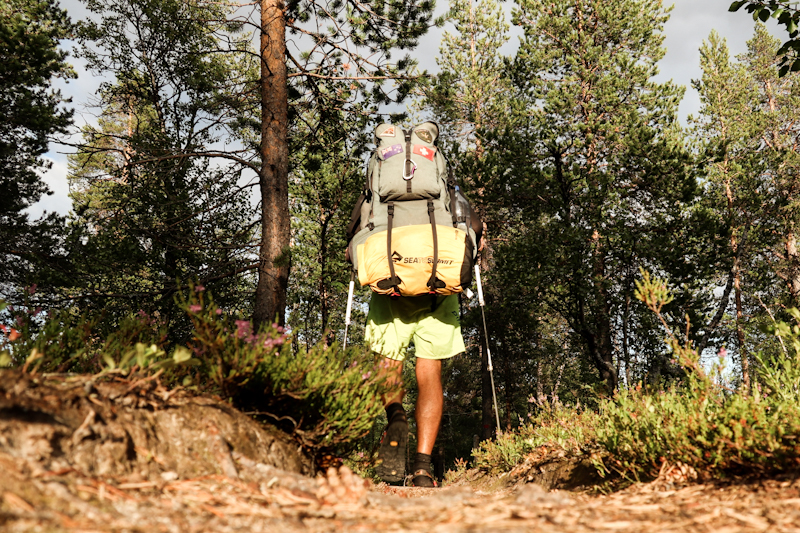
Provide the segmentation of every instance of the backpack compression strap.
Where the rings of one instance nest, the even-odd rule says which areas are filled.
[[[371,191],[363,191],[360,195],[355,204],[351,213],[351,218],[346,230],[346,234],[347,242],[349,243],[357,232],[361,221],[361,210],[365,201],[367,201]]]
[[[431,276],[427,284],[431,293],[435,293],[436,289],[446,287],[445,283],[436,277],[438,261],[438,237],[434,212],[435,210],[432,199],[427,201],[428,212],[432,230],[433,248],[433,260]]]
[[[394,206],[394,202],[388,202],[388,216],[387,239],[387,257],[389,265],[390,278],[378,282],[377,286],[382,289],[393,288],[393,293],[389,296],[394,297],[400,296],[399,284],[401,283],[401,279],[396,274],[394,266],[392,246],[392,233]]]

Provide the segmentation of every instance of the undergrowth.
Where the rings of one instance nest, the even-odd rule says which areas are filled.
[[[771,474],[800,467],[800,310],[789,310],[795,324],[777,321],[765,329],[780,341],[782,352],[778,357],[756,354],[758,377],[751,388],[729,389],[722,380],[724,349],[720,355],[720,362],[707,371],[699,363],[699,355],[688,338],[680,339],[661,316],[661,309],[671,300],[666,282],[643,273],[643,280],[637,284],[637,297],[655,313],[667,332],[667,342],[675,362],[684,369],[684,378],[661,391],[639,386],[620,390],[613,398],[601,401],[596,412],[566,407],[550,409],[532,420],[531,424],[482,444],[473,454],[475,466],[491,473],[511,471],[527,454],[542,446],[560,449],[577,456],[589,456],[601,475],[614,474],[631,481],[655,478],[665,465],[687,465],[702,479],[724,478],[736,475]]]
[[[545,446],[579,454],[595,440],[598,421],[598,415],[595,411],[561,405],[545,405],[540,412],[529,419],[529,423],[511,432],[505,432],[492,441],[483,441],[473,453],[475,467],[494,474],[510,471],[524,459],[526,455],[538,448]]]
[[[251,416],[278,426],[290,433],[309,451],[337,449],[343,450],[371,429],[374,418],[383,411],[380,395],[390,392],[372,354],[363,349],[320,344],[308,350],[292,350],[291,333],[274,323],[254,332],[251,322],[218,308],[210,294],[198,285],[178,298],[194,326],[188,346],[170,345],[164,325],[143,313],[121,320],[113,334],[103,336],[98,333],[102,317],[81,316],[67,311],[45,314],[36,309],[12,308],[0,301],[0,312],[5,320],[0,327],[0,367],[21,367],[26,371],[42,373],[84,373],[105,376],[156,376],[166,385],[219,396]]]

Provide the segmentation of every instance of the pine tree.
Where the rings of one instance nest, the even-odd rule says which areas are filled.
[[[289,281],[288,312],[287,322],[304,343],[312,345],[320,341],[330,344],[335,340],[342,341],[346,297],[351,266],[345,259],[346,230],[355,201],[365,186],[363,160],[372,137],[363,133],[377,116],[366,113],[328,113],[328,119],[313,133],[314,141],[297,142],[295,163],[290,176],[290,188],[292,223],[292,274]],[[365,291],[356,294],[352,324],[363,323],[364,314],[359,312]],[[359,343],[362,327],[348,329],[349,345]],[[303,139],[313,132],[305,132],[301,122],[295,139]]]
[[[71,28],[67,15],[54,0],[6,0],[0,6],[0,121],[0,240],[0,290],[5,298],[31,280],[35,270],[60,268],[60,234],[64,226],[59,217],[50,214],[37,221],[30,221],[26,209],[38,201],[43,194],[51,194],[39,175],[50,167],[43,157],[52,135],[63,133],[71,122],[72,111],[62,108],[64,101],[59,91],[52,88],[55,78],[71,78],[75,75],[66,61],[66,53],[59,49],[60,40],[66,38]]]
[[[618,384],[618,364],[638,349],[630,340],[646,340],[646,334],[636,334],[646,321],[631,316],[630,298],[638,268],[665,268],[661,250],[675,248],[671,241],[681,229],[681,209],[693,198],[694,182],[686,172],[689,161],[676,120],[676,111],[684,90],[670,82],[656,83],[657,62],[664,54],[662,29],[669,13],[657,0],[629,0],[613,3],[590,0],[525,1],[520,2],[514,21],[526,32],[513,66],[515,112],[512,134],[496,141],[496,169],[488,186],[506,208],[509,244],[497,249],[498,262],[504,256],[503,278],[495,281],[511,290],[524,290],[529,298],[524,312],[546,315],[550,311],[563,318],[574,333],[582,352],[610,391]],[[617,347],[628,339],[624,351]]]
[[[173,300],[180,283],[196,281],[214,291],[221,304],[242,310],[241,275],[254,267],[247,253],[255,231],[247,191],[240,185],[241,163],[234,154],[224,154],[237,165],[222,165],[212,162],[214,143],[220,142],[237,123],[227,90],[236,85],[247,65],[235,65],[222,55],[209,55],[217,46],[206,21],[221,17],[220,9],[207,11],[180,1],[118,0],[110,2],[89,2],[88,7],[103,15],[97,23],[84,26],[85,54],[94,69],[115,74],[116,81],[104,84],[99,94],[102,113],[97,127],[86,126],[81,150],[71,158],[70,180],[76,215],[73,223],[76,235],[71,244],[76,270],[69,294],[95,303],[113,316],[141,310],[159,315],[171,328],[180,315]]]
[[[429,0],[392,0],[376,3],[366,3],[350,0],[296,0],[286,3],[275,0],[260,0],[260,20],[257,31],[260,39],[261,73],[259,82],[260,102],[260,158],[259,182],[262,226],[258,276],[253,319],[257,325],[276,319],[283,323],[291,257],[290,237],[289,180],[290,165],[289,152],[291,124],[294,120],[311,120],[306,131],[316,131],[329,114],[349,108],[363,98],[379,104],[402,101],[409,93],[415,77],[410,74],[414,64],[407,56],[391,62],[392,51],[412,48],[426,31],[431,21],[434,4]],[[308,48],[287,48],[287,32],[302,44],[308,43]],[[383,85],[388,79],[396,82],[393,94]],[[341,81],[335,90],[329,91],[329,81]]]
[[[698,345],[702,348],[716,326],[722,321],[733,293],[733,333],[743,386],[749,387],[752,377],[750,357],[761,334],[756,326],[762,321],[762,303],[797,305],[800,286],[796,240],[797,210],[793,200],[798,163],[794,126],[797,104],[797,74],[791,73],[779,78],[775,52],[780,44],[758,23],[746,53],[735,62],[730,59],[726,43],[713,32],[701,49],[702,78],[695,82],[703,105],[700,116],[695,121],[695,135],[702,141],[705,175],[704,202],[717,213],[720,225],[728,236],[728,251],[722,255],[728,264],[720,271],[727,280],[712,325]],[[717,331],[716,336],[724,343],[725,334]]]

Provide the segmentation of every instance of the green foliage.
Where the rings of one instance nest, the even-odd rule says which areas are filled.
[[[800,23],[800,10],[795,2],[784,0],[736,0],[729,6],[729,11],[735,12],[744,7],[746,11],[752,15],[754,21],[766,22],[771,18],[776,19],[779,24],[784,26],[789,38],[777,51],[777,56],[782,56],[779,63],[779,76],[783,77],[790,72],[800,71],[800,41],[798,27]]]
[[[247,271],[254,269],[249,251],[256,232],[256,217],[247,188],[242,186],[242,168],[253,168],[239,156],[227,163],[212,145],[230,141],[232,133],[238,132],[243,109],[230,94],[240,89],[253,70],[253,62],[237,61],[218,53],[218,21],[228,14],[227,8],[215,4],[178,1],[118,0],[86,3],[95,16],[82,22],[79,33],[90,68],[112,80],[104,83],[99,93],[100,115],[96,126],[85,126],[80,150],[70,157],[70,189],[74,207],[68,248],[72,260],[70,276],[63,283],[65,293],[81,299],[82,308],[102,308],[115,319],[140,310],[164,320],[174,343],[186,340],[189,326],[182,311],[175,306],[174,296],[180,280],[195,279],[215,292],[225,307],[242,309],[249,304]],[[247,46],[239,36],[230,44]]]
[[[790,308],[800,304],[800,259],[796,253],[795,236],[799,213],[793,191],[800,158],[792,148],[796,110],[800,101],[797,95],[798,75],[793,73],[779,77],[774,55],[780,43],[758,22],[745,53],[731,58],[726,41],[713,31],[700,49],[703,76],[693,84],[700,94],[702,106],[700,116],[689,118],[703,174],[703,194],[694,210],[703,213],[709,227],[715,227],[715,237],[707,234],[708,279],[713,280],[713,286],[698,287],[698,292],[711,296],[714,286],[724,289],[713,297],[714,306],[691,318],[705,330],[696,345],[700,353],[710,343],[736,345],[735,355],[743,383],[754,380],[752,354],[767,340],[757,326],[769,319],[764,306]],[[787,253],[775,253],[779,249],[786,249]]]
[[[497,235],[493,284],[520,292],[516,309],[551,323],[562,321],[571,333],[563,352],[576,353],[601,377],[610,393],[618,385],[620,362],[643,367],[661,358],[660,343],[652,340],[646,310],[633,299],[634,279],[639,266],[652,265],[681,279],[690,289],[696,281],[696,268],[686,268],[683,258],[704,244],[702,226],[687,213],[696,193],[691,158],[677,123],[677,110],[684,88],[656,80],[658,61],[664,56],[663,31],[670,10],[656,0],[628,0],[624,2],[524,0],[514,12],[514,22],[525,32],[518,53],[506,66],[511,83],[508,128],[489,137],[484,162],[476,172],[487,204],[490,235]],[[677,240],[688,245],[679,250],[672,244]]]
[[[45,215],[40,220],[31,221],[26,210],[45,194],[51,194],[40,175],[51,166],[42,156],[47,150],[50,136],[65,132],[71,121],[72,111],[64,108],[65,99],[53,86],[55,79],[75,77],[66,59],[66,53],[59,49],[60,41],[69,36],[71,25],[65,11],[59,8],[56,0],[4,0],[0,5],[0,121],[0,278],[4,297],[11,298],[33,275],[44,278],[58,267],[60,237],[64,222],[54,214]]]
[[[800,447],[796,444],[800,433],[800,396],[797,383],[800,376],[800,325],[791,326],[783,322],[777,322],[767,330],[793,349],[793,354],[785,353],[778,364],[767,364],[759,354],[761,378],[766,387],[753,386],[750,391],[744,387],[732,392],[723,384],[726,350],[720,350],[719,361],[708,374],[700,367],[697,354],[688,340],[681,343],[667,326],[669,345],[677,361],[686,372],[684,381],[664,391],[649,391],[645,389],[622,390],[615,399],[604,404],[601,413],[603,420],[597,431],[597,442],[606,452],[603,468],[633,479],[655,476],[664,462],[687,464],[707,478],[747,472],[772,472],[794,467],[800,459]],[[671,297],[663,280],[645,276],[638,286],[637,294],[657,316]],[[791,315],[800,320],[800,311],[791,310]]]
[[[336,344],[328,346],[322,343],[294,352],[287,332],[276,324],[266,326],[259,331],[253,331],[251,322],[224,315],[211,296],[202,291],[195,291],[182,304],[188,310],[194,328],[191,348],[200,365],[185,377],[206,390],[217,393],[228,399],[237,407],[286,429],[296,435],[304,445],[311,448],[343,445],[361,437],[369,431],[376,416],[384,410],[380,395],[390,392],[385,379],[378,370],[374,356],[367,350],[358,348],[343,350]]]
[[[526,455],[541,447],[551,448],[580,454],[589,449],[595,440],[598,429],[604,422],[595,411],[556,404],[549,404],[545,409],[530,419],[529,423],[512,432],[503,433],[495,441],[483,441],[479,448],[473,452],[474,463],[476,467],[491,473],[508,472],[521,462]]]
[[[761,386],[732,391],[725,385],[726,351],[721,349],[718,362],[709,370],[704,370],[689,340],[680,341],[663,318],[662,323],[667,332],[667,343],[676,361],[684,370],[684,378],[664,390],[640,386],[621,389],[614,398],[603,401],[596,412],[561,408],[537,417],[530,425],[486,443],[474,455],[477,466],[493,472],[510,470],[528,454],[541,446],[554,447],[580,454],[594,452],[593,459],[601,474],[615,473],[630,481],[656,477],[665,464],[682,464],[693,468],[702,479],[749,473],[772,473],[795,468],[800,459],[800,311],[794,308],[789,314],[795,319],[794,325],[779,321],[764,329],[780,340],[785,352],[776,361],[768,361],[763,354],[757,354]],[[665,280],[645,274],[637,284],[637,296],[658,316],[671,299]]]
[[[144,360],[149,366],[159,358],[164,357],[169,346],[163,322],[142,313],[114,321],[114,327],[109,328],[109,316],[102,314],[77,314],[74,309],[58,310],[47,313],[25,302],[21,305],[10,306],[0,300],[0,313],[6,323],[0,325],[5,337],[2,346],[2,366],[24,366],[37,372],[80,373],[97,374],[111,369],[124,370],[135,366],[142,370]],[[172,355],[185,352],[186,348],[176,347],[172,349]],[[33,297],[34,291],[32,287],[26,292]]]
[[[321,344],[293,353],[291,339],[284,329],[274,324],[258,332],[252,331],[252,322],[225,314],[202,287],[196,287],[190,294],[179,299],[179,306],[184,309],[194,327],[189,347],[169,344],[163,323],[142,313],[119,322],[117,330],[103,337],[98,335],[104,317],[85,317],[59,313],[44,318],[37,312],[11,308],[0,301],[0,310],[15,327],[2,325],[3,340],[0,346],[0,366],[19,366],[39,372],[84,372],[101,376],[159,377],[169,384],[183,386],[199,392],[220,395],[242,410],[293,433],[306,448],[340,447],[360,438],[370,430],[377,415],[383,412],[381,394],[391,393],[370,352],[358,349],[343,350],[336,345],[329,347]]]
[[[321,123],[313,133],[304,127],[298,127],[293,147],[297,156],[290,185],[293,241],[292,264],[287,302],[287,321],[295,334],[295,342],[308,347],[321,341],[330,344],[336,338],[341,340],[349,278],[353,267],[345,260],[346,230],[354,204],[364,186],[363,157],[373,136],[364,134],[376,118],[365,108],[362,112],[340,113],[329,110],[325,121]],[[364,291],[359,289],[355,296],[352,324],[363,323]],[[350,327],[348,344],[358,344],[362,328]]]

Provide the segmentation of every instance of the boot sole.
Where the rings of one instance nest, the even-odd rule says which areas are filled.
[[[408,440],[408,424],[404,421],[399,421],[391,424],[387,427],[385,435],[381,442],[378,454],[378,463],[376,467],[376,473],[380,479],[388,483],[395,483],[405,480],[405,472],[406,452]]]

